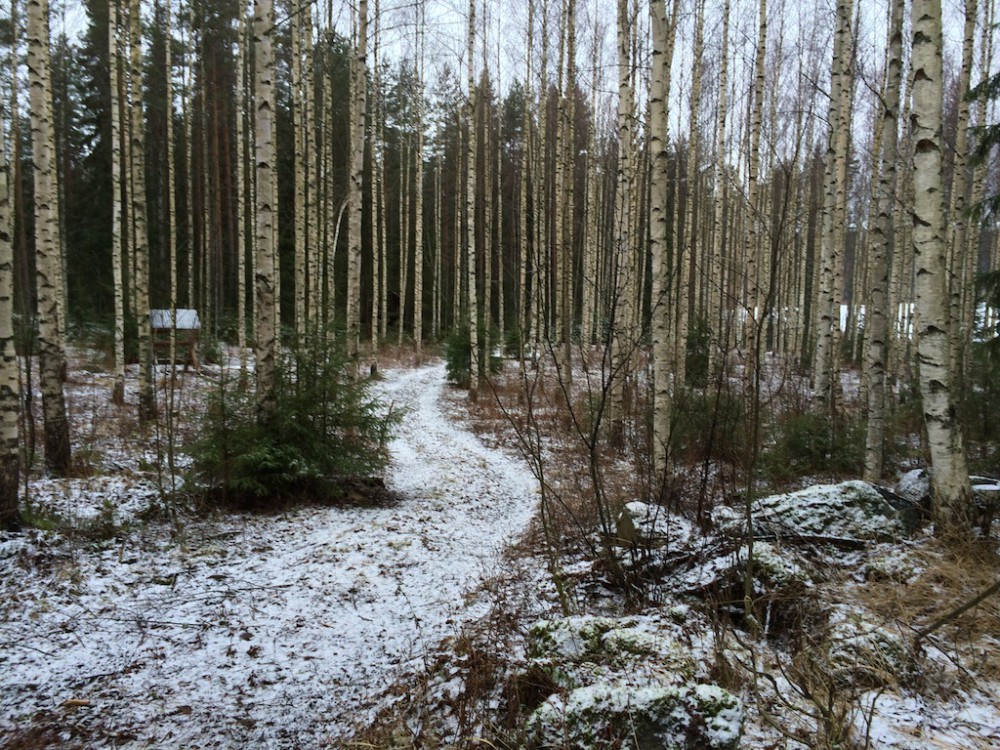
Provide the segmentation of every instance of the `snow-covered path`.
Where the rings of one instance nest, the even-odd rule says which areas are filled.
[[[0,735],[25,721],[102,727],[119,734],[118,747],[196,748],[207,747],[314,748],[333,742],[370,713],[389,684],[419,665],[435,644],[484,610],[467,596],[485,576],[497,572],[499,548],[527,524],[537,500],[537,485],[524,464],[488,447],[442,414],[443,365],[391,372],[379,388],[384,399],[408,410],[390,447],[394,459],[386,484],[405,498],[391,507],[300,510],[277,517],[242,516],[224,521],[193,523],[177,541],[161,527],[96,547],[65,543],[40,534],[0,537],[0,599],[7,607],[0,617]],[[62,706],[69,698],[90,702],[80,709]]]

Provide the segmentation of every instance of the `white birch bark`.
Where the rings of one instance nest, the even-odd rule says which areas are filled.
[[[275,179],[274,109],[274,55],[273,51],[274,9],[271,0],[254,0],[254,91],[255,95],[254,150],[256,178],[256,199],[254,208],[255,254],[255,345],[256,403],[259,420],[266,422],[271,419],[275,408],[275,377],[277,338],[277,325],[275,221],[277,214]]]
[[[37,284],[38,351],[44,422],[46,467],[54,475],[65,475],[71,467],[69,429],[62,379],[65,366],[65,343],[60,333],[58,309],[59,305],[60,247],[59,217],[55,211],[54,195],[57,191],[55,162],[55,137],[52,119],[52,86],[49,41],[49,8],[47,0],[29,0],[27,6],[27,30],[30,109],[34,171],[36,280]]]
[[[123,257],[122,236],[125,223],[123,219],[121,164],[122,166],[120,87],[119,57],[120,53],[119,37],[120,29],[118,18],[119,10],[118,0],[110,0],[108,4],[109,75],[110,79],[112,210],[112,265],[114,308],[114,382],[111,397],[113,404],[124,405],[125,395],[125,292],[123,278]]]
[[[882,124],[881,171],[878,192],[875,198],[877,205],[871,245],[871,286],[866,315],[866,331],[868,342],[866,361],[869,380],[864,479],[870,482],[880,482],[883,468],[885,429],[885,404],[886,352],[889,329],[888,315],[894,314],[888,307],[889,275],[889,242],[892,231],[893,207],[896,196],[896,173],[898,120],[901,82],[903,22],[906,0],[893,0],[889,39],[889,56],[887,62],[886,83],[881,111]]]
[[[355,378],[357,377],[360,357],[360,318],[363,188],[364,127],[366,116],[366,101],[367,70],[366,66],[368,10],[367,0],[360,0],[357,7],[357,37],[352,72],[353,89],[351,93],[354,104],[351,128],[351,155],[348,218],[348,258],[346,300],[346,324],[347,352]]]
[[[418,361],[422,355],[423,333],[423,315],[424,215],[423,182],[424,178],[423,153],[424,147],[424,85],[425,75],[424,71],[425,2],[420,1],[418,11],[417,54],[416,109],[416,140],[414,152],[414,259],[413,328],[414,344]]]
[[[478,329],[480,316],[478,301],[476,233],[476,160],[478,151],[477,144],[477,98],[474,60],[475,22],[476,0],[469,0],[468,36],[467,43],[468,84],[466,122],[468,130],[466,153],[466,192],[465,199],[467,276],[468,280],[467,319],[470,331],[471,361],[470,395],[474,396],[477,392],[483,373],[479,352]]]
[[[913,212],[913,246],[916,269],[917,308],[919,316],[918,342],[921,397],[931,461],[932,504],[937,534],[947,537],[965,537],[971,532],[971,511],[969,478],[960,425],[957,419],[951,374],[946,246],[943,197],[942,158],[942,17],[940,0],[914,0],[912,7],[912,54],[914,77],[912,94],[914,207]]]
[[[0,530],[16,527],[20,521],[18,507],[20,470],[18,425],[20,410],[19,370],[15,348],[13,320],[13,294],[14,290],[13,241],[11,214],[11,187],[4,135],[4,122],[0,117]]]
[[[138,413],[140,421],[148,421],[155,417],[155,399],[152,366],[152,343],[149,316],[149,251],[145,181],[145,138],[144,109],[142,97],[143,83],[140,6],[139,0],[131,0],[130,11],[130,75],[132,91],[130,136],[131,140],[131,188],[130,193],[132,209],[135,267],[134,279],[139,358],[139,395]]]
[[[658,0],[650,3],[653,50],[649,105],[650,111],[650,237],[652,301],[653,379],[653,465],[657,486],[661,488],[668,468],[674,372],[671,339],[670,290],[671,271],[668,256],[668,207],[669,158],[667,149],[668,105],[672,56],[679,4],[676,0],[668,17],[666,0]],[[634,291],[641,295],[642,286]]]

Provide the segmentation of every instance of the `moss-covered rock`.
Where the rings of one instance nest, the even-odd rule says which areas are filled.
[[[755,535],[825,537],[839,539],[872,540],[894,539],[911,532],[914,526],[905,500],[901,500],[907,507],[895,507],[885,491],[867,482],[854,480],[837,484],[812,486],[800,491],[769,496],[757,500],[752,507],[752,522]],[[717,515],[716,522],[726,533],[743,534],[746,526],[743,510],[724,509]]]
[[[624,683],[602,682],[552,696],[531,714],[527,724],[531,746],[537,748],[563,748],[571,750],[734,750],[738,747],[742,729],[743,713],[739,700],[719,687],[710,685],[660,685],[637,687]]]
[[[897,681],[907,671],[911,655],[908,641],[864,610],[848,610],[840,608],[833,613],[829,635],[829,649],[827,660],[836,682],[863,687],[880,687]]]

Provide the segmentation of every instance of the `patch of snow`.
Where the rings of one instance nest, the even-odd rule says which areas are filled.
[[[107,729],[136,738],[117,747],[316,747],[348,734],[375,712],[392,682],[423,667],[441,640],[484,612],[488,604],[474,596],[475,589],[496,567],[503,544],[524,530],[537,504],[537,485],[523,462],[488,447],[442,414],[443,364],[388,373],[378,395],[407,410],[390,448],[393,458],[386,484],[405,499],[387,508],[305,508],[274,516],[237,515],[215,520],[190,520],[176,537],[164,523],[131,529],[124,537],[86,543],[35,532],[0,537],[0,736],[41,711],[57,711],[67,698],[85,699]],[[35,485],[36,501],[88,516],[80,496],[102,492],[123,516],[148,500],[139,493],[123,502],[116,483],[69,491],[59,482]]]

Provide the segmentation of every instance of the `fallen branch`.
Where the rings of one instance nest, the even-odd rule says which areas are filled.
[[[948,623],[953,621],[970,609],[974,607],[992,595],[1000,591],[1000,580],[998,580],[971,599],[958,606],[939,618],[928,626],[917,632],[914,643],[918,647],[925,638]]]

